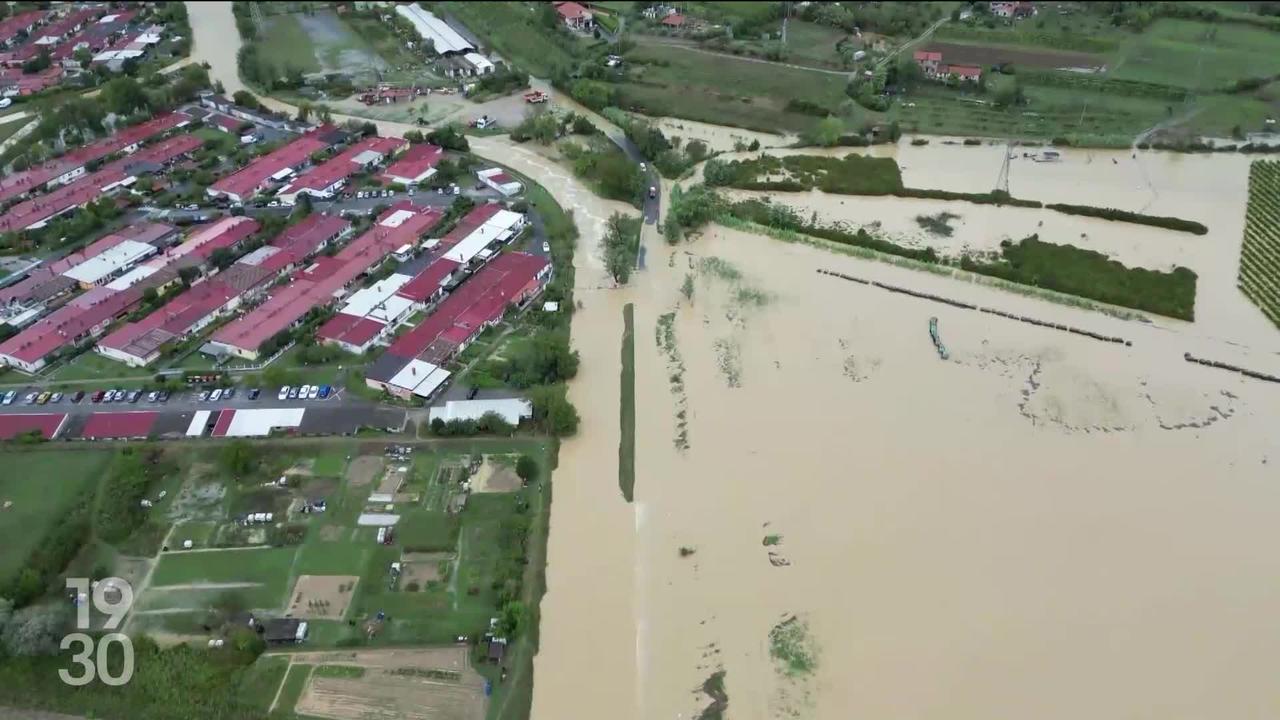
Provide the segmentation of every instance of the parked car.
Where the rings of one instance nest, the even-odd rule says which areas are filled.
[[[35,403],[38,396],[38,394],[33,392],[27,394],[24,398],[24,404],[31,405]]]
[[[297,387],[293,387],[289,389],[287,399],[298,399],[301,388]]]
[[[148,403],[153,403],[157,402],[159,393],[156,391],[152,391],[148,394],[146,399]]]
[[[113,402],[120,402],[124,400],[127,394],[125,390],[121,389],[116,389],[113,394]]]
[[[160,391],[157,399],[159,403],[165,403],[171,396],[170,392],[166,390],[167,391]]]
[[[80,403],[83,399],[85,395],[85,391],[76,391],[71,397],[71,403]]]
[[[358,191],[356,195],[357,200],[358,199],[363,199],[367,196],[365,191]]]
[[[278,400],[284,400],[288,398],[291,388],[288,386],[282,386],[278,392],[277,397]]]
[[[94,393],[91,397],[91,403],[99,403],[103,400],[105,395],[105,391],[99,390]]]
[[[142,395],[141,390],[131,390],[127,395],[127,402],[132,403],[136,403]]]
[[[318,395],[319,399],[326,399],[329,395],[331,391],[331,387],[328,385],[324,385],[320,387]]]
[[[16,396],[16,391],[11,390],[4,394],[4,395],[0,400],[0,404],[7,405],[11,405]]]
[[[228,400],[232,399],[235,395],[235,388],[228,388],[222,391],[222,400]]]
[[[253,388],[248,391],[248,400],[257,400],[260,395],[260,388]]]
[[[199,399],[201,402],[209,400],[211,392],[206,390],[201,392]]]
[[[272,208],[281,206],[281,202],[273,200],[268,203],[268,207],[272,207]]]
[[[214,389],[210,394],[209,400],[216,402],[222,398],[223,392],[221,389]]]
[[[11,98],[0,98],[0,109],[7,108],[11,106],[13,102]]]
[[[314,385],[309,388],[307,399],[313,400],[318,398],[319,390],[319,386],[314,386]]]
[[[542,245],[542,249],[544,253],[548,253],[552,252],[550,247],[549,242],[543,242]]]
[[[299,393],[298,398],[303,400],[307,399],[312,387],[313,386],[308,385],[304,385],[299,389]]]
[[[59,403],[63,399],[64,395],[60,392],[55,392],[50,396],[49,403]]]
[[[38,395],[37,400],[37,404],[42,405],[46,404],[51,394],[47,392],[43,392]]]

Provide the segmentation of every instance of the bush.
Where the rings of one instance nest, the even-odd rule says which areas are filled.
[[[1111,208],[1104,208],[1058,203],[1053,203],[1045,206],[1063,213],[1095,217],[1108,220],[1134,223],[1147,225],[1200,235],[1207,234],[1207,227],[1198,222],[1167,216],[1154,216]]]

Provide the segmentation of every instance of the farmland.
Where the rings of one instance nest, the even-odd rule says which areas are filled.
[[[487,3],[463,2],[441,2],[442,9],[458,18],[468,29],[486,39],[497,52],[533,75],[545,78],[551,77],[557,68],[567,70],[575,64],[575,55],[586,45],[586,41],[530,27],[539,22],[535,7],[524,3],[491,2]]]
[[[1274,323],[1280,328],[1280,161],[1255,161],[1251,167],[1249,181],[1249,196],[1238,283],[1241,290]]]
[[[1057,69],[1066,68],[1099,68],[1106,64],[1104,57],[1087,53],[1058,50],[1041,50],[1008,46],[978,45],[947,42],[929,42],[922,50],[942,53],[946,63],[968,64],[983,67],[1007,63],[1020,67]]]

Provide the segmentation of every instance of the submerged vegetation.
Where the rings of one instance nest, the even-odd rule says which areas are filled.
[[[620,423],[619,468],[619,485],[624,498],[630,503],[633,498],[635,479],[635,433],[636,427],[635,404],[635,354],[634,331],[634,305],[628,302],[623,309],[624,326],[622,339],[621,360]]]
[[[798,616],[791,615],[774,626],[769,634],[770,654],[779,673],[792,677],[811,674],[817,667],[817,649],[810,635],[807,622]]]
[[[933,215],[917,215],[915,218],[916,223],[923,229],[936,236],[945,237],[949,237],[953,235],[954,230],[951,225],[951,221],[959,219],[961,216],[946,211],[942,211]]]
[[[666,358],[669,386],[675,401],[676,433],[672,442],[679,451],[689,449],[688,416],[687,418],[688,402],[684,380],[685,367],[677,345],[674,325],[676,313],[670,312],[659,316],[655,329],[655,338],[658,346]]]
[[[1238,282],[1239,289],[1274,323],[1280,328],[1280,161],[1255,161],[1251,166],[1249,180],[1249,195]]]

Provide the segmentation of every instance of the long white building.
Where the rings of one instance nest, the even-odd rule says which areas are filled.
[[[445,22],[433,14],[415,3],[410,5],[397,5],[396,13],[409,20],[423,39],[431,41],[435,54],[441,55],[472,52],[476,48]]]

